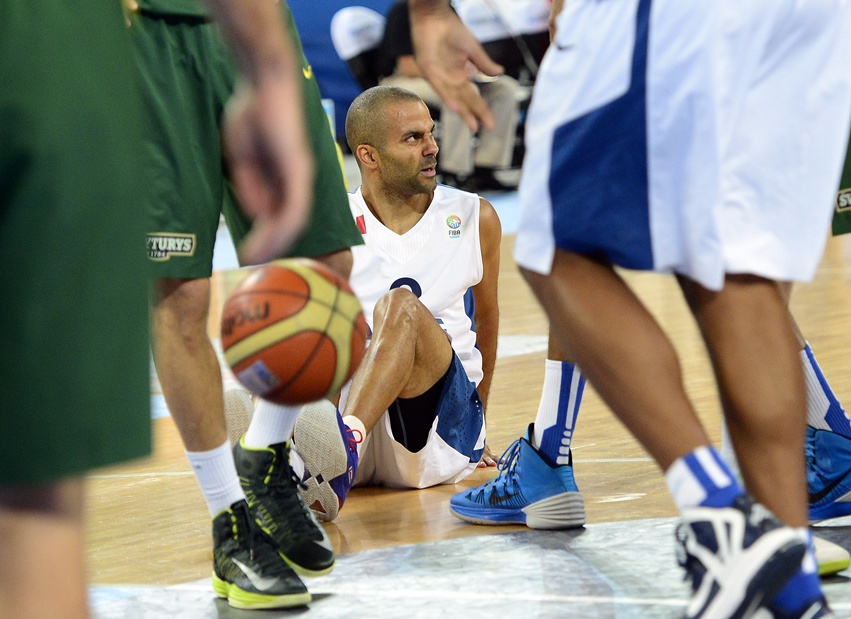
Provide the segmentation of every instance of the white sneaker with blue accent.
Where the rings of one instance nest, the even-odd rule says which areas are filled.
[[[799,569],[807,547],[802,538],[791,528],[783,525],[765,508],[746,495],[741,495],[730,508],[698,507],[684,510],[682,523],[677,527],[678,561],[692,581],[693,595],[686,609],[686,619],[736,619],[753,616],[761,608],[767,606]]]

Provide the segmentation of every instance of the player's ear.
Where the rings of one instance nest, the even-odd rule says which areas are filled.
[[[376,165],[377,153],[374,147],[366,144],[362,144],[357,147],[355,155],[362,165],[369,167],[373,167]]]

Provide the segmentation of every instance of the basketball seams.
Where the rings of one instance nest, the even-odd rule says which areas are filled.
[[[294,333],[309,331],[324,333],[328,322],[328,315],[333,313],[333,308],[318,302],[314,299],[309,299],[304,307],[297,313],[277,321],[251,334],[232,344],[225,353],[225,358],[230,365],[234,366]]]
[[[225,360],[243,384],[252,383],[254,390],[272,401],[294,404],[319,399],[338,391],[349,378],[364,355],[359,348],[365,344],[366,324],[359,301],[346,282],[320,263],[304,259],[288,259],[259,267],[232,292],[225,305],[231,312],[223,311],[223,323],[229,319],[233,322],[227,338],[222,338]]]

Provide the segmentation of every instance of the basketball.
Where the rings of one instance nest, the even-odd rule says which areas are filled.
[[[334,395],[350,378],[363,358],[368,330],[360,304],[347,282],[327,267],[313,260],[300,258],[280,260],[256,268],[233,290],[224,303],[221,321],[221,335],[224,357],[237,379],[251,392],[269,401],[287,405],[303,404]]]

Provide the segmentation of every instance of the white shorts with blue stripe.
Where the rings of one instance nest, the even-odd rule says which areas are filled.
[[[851,121],[851,56],[843,46],[851,34],[851,0],[567,0],[557,23],[557,35],[540,68],[526,127],[527,149],[520,188],[521,218],[514,256],[522,267],[547,275],[556,248],[594,256],[624,267],[684,274],[711,289],[721,289],[725,273],[751,273],[778,280],[807,280],[813,276],[823,250]]]

